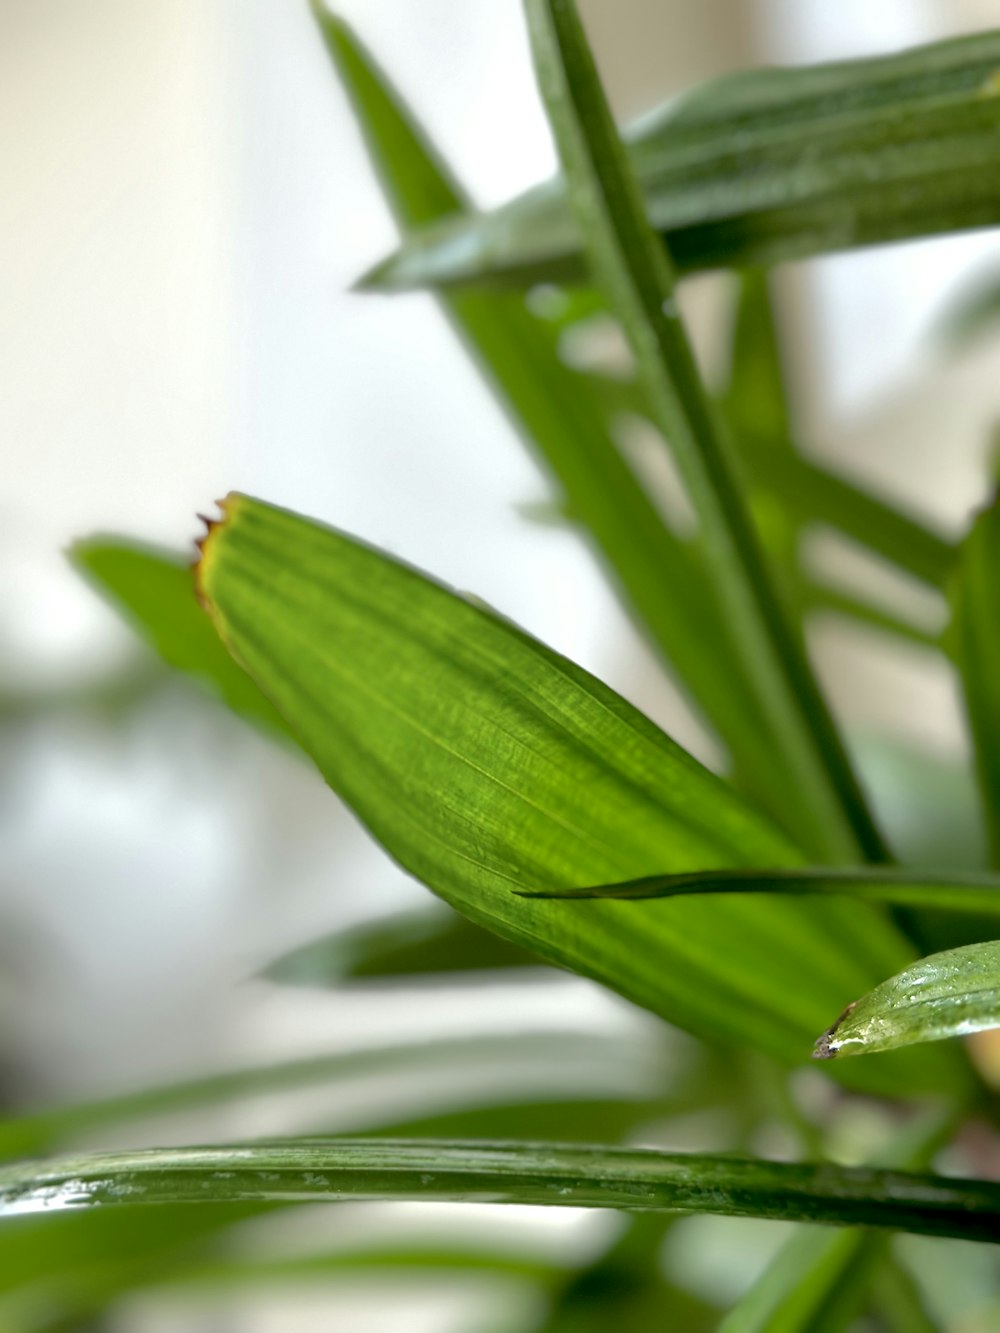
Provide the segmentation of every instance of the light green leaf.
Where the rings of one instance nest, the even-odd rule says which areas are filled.
[[[587,255],[630,344],[653,418],[672,452],[701,528],[707,572],[720,598],[732,637],[729,659],[746,661],[755,703],[785,769],[784,799],[794,812],[797,837],[805,845],[824,849],[824,858],[884,860],[885,851],[813,674],[802,642],[776,590],[700,377],[676,302],[673,270],[645,215],[642,200],[618,136],[572,0],[526,0],[536,67]]]
[[[741,72],[709,84],[645,118],[626,135],[652,224],[663,235],[680,272],[723,266],[740,268],[901,239],[1000,223],[1000,186],[994,170],[1000,110],[995,74],[1000,65],[1000,32],[983,32],[882,57],[806,67]],[[573,226],[563,183],[557,179],[490,213],[440,226],[412,239],[367,277],[367,285],[384,289],[484,281],[523,284],[579,278],[583,270],[579,235]]]
[[[616,884],[555,891],[517,890],[522,896],[570,899],[606,899],[640,901],[690,895],[732,895],[753,894],[843,896],[899,906],[981,914],[1000,914],[1000,875],[952,871],[930,872],[891,867],[794,868],[790,869],[724,869],[658,876]]]
[[[69,554],[72,563],[101,594],[111,601],[127,620],[170,666],[182,671],[216,694],[236,713],[271,734],[290,740],[289,732],[280,716],[244,671],[226,653],[196,597],[192,569],[193,560],[182,555],[118,539],[95,538],[75,544]]]
[[[841,1003],[907,961],[905,948],[876,910],[854,904],[751,901],[573,905],[520,899],[512,888],[565,886],[642,875],[665,865],[678,871],[713,865],[794,865],[799,856],[779,833],[619,696],[502,619],[351,538],[242,495],[226,501],[226,518],[207,538],[200,573],[201,590],[224,640],[286,717],[328,781],[397,860],[463,914],[552,962],[588,975],[694,1032],[750,1043],[793,1063],[806,1053],[804,1033],[824,1006]]]
[[[452,912],[437,908],[398,914],[343,930],[302,946],[269,964],[261,975],[279,984],[326,988],[354,979],[391,979],[486,970],[539,968],[541,959]]]
[[[819,1060],[884,1051],[1000,1027],[1000,940],[968,945],[929,956],[888,980],[852,1004],[817,1041],[814,1054]]]
[[[569,1145],[328,1139],[294,1139],[234,1146],[153,1149],[62,1158],[0,1167],[0,1218],[7,1219],[47,1210],[180,1202],[327,1201],[376,1198],[525,1204],[696,1213],[886,1227],[933,1235],[997,1242],[1000,1237],[1000,1183],[878,1170],[608,1147],[574,1147]]]
[[[1000,680],[1000,501],[995,499],[977,517],[962,547],[960,563],[952,590],[953,617],[949,639],[961,674],[964,698],[974,746],[978,782],[993,865],[1000,865]]]

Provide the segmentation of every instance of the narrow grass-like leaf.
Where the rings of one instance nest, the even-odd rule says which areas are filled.
[[[284,721],[246,673],[233,660],[220,643],[196,598],[191,559],[174,553],[119,539],[96,538],[75,544],[69,554],[73,564],[95,588],[108,598],[165,662],[188,675],[220,696],[230,709],[267,732],[291,739]]]
[[[993,170],[1000,127],[996,72],[1000,64],[1000,32],[984,32],[883,57],[807,67],[741,72],[709,84],[642,120],[626,137],[652,223],[664,237],[680,272],[723,266],[737,268],[1000,222],[1000,188]],[[584,272],[579,235],[574,229],[563,183],[558,180],[531,191],[494,212],[436,228],[414,238],[368,277],[369,285],[388,289],[484,281],[525,284],[578,278]]]
[[[218,1147],[153,1149],[62,1158],[0,1167],[0,1219],[49,1210],[178,1202],[330,1201],[377,1198],[480,1203],[507,1203],[695,1213],[885,1227],[919,1233],[1000,1242],[1000,1183],[878,1170],[608,1147],[397,1140],[300,1139]]]
[[[1000,576],[1000,501],[995,501],[978,515],[962,547],[961,558],[952,592],[953,616],[950,639],[961,674],[965,704],[974,746],[979,789],[993,864],[1000,866]]]
[[[462,1070],[478,1088],[478,1070],[495,1068],[506,1060],[522,1068],[535,1062],[543,1073],[561,1069],[563,1078],[576,1060],[598,1071],[603,1065],[614,1071],[608,1075],[636,1092],[640,1083],[647,1085],[655,1074],[648,1061],[619,1041],[576,1033],[538,1031],[496,1035],[488,1034],[398,1045],[374,1046],[224,1072],[55,1107],[0,1120],[0,1159],[37,1155],[91,1132],[105,1130],[113,1126],[253,1097],[371,1075],[419,1074],[428,1081]],[[392,1123],[376,1116],[375,1123]]]
[[[852,904],[749,901],[574,905],[521,899],[512,890],[635,878],[666,865],[677,872],[713,865],[795,865],[799,855],[777,831],[627,703],[592,677],[491,613],[348,537],[246,496],[232,496],[205,542],[199,583],[222,638],[284,715],[327,779],[395,858],[463,914],[555,963],[588,975],[688,1029],[764,1047],[788,1062],[803,1053],[801,1032],[820,1004],[855,994],[906,962],[897,936],[875,909]]]
[[[649,877],[631,882],[558,891],[517,890],[522,896],[571,899],[606,899],[639,901],[690,895],[734,895],[753,894],[843,896],[899,906],[981,914],[1000,914],[1000,876],[985,873],[920,871],[890,867],[826,868],[807,867],[788,869],[725,869]]]
[[[542,959],[454,913],[440,909],[402,913],[331,934],[302,946],[270,963],[261,975],[278,984],[327,988],[355,979],[408,979],[419,976],[532,968],[542,967]]]
[[[884,1051],[1000,1027],[1000,941],[967,945],[930,956],[888,980],[851,1005],[817,1041],[814,1055],[819,1059]]]
[[[607,407],[594,379],[570,370],[559,355],[560,319],[534,314],[521,294],[446,293],[443,308],[518,431],[537,452],[562,491],[561,504],[595,544],[631,612],[656,645],[685,690],[730,751],[743,784],[780,824],[789,825],[783,772],[757,716],[740,661],[734,662],[717,597],[706,579],[696,551],[671,531],[623,458],[607,423]],[[463,213],[468,203],[405,104],[345,23],[314,2],[313,8],[325,43],[354,108],[389,204],[404,231],[434,218]],[[565,320],[593,312],[596,303],[589,294],[576,294],[562,312]]]
[[[669,444],[700,522],[708,571],[725,609],[738,653],[747,663],[756,702],[787,769],[786,799],[794,808],[803,839],[825,848],[832,859],[884,860],[884,849],[812,672],[803,645],[777,595],[698,372],[674,294],[674,278],[668,256],[649,226],[572,0],[526,0],[536,66],[587,254],[631,345],[653,417]]]

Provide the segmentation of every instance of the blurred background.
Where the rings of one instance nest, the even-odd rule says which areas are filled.
[[[349,529],[478,596],[602,677],[706,759],[712,753],[574,533],[524,516],[548,495],[547,483],[493,403],[429,297],[354,296],[350,283],[394,246],[395,232],[304,0],[0,1],[0,671],[0,1101],[10,1110],[279,1057],[441,1034],[568,1030],[609,1035],[640,1054],[621,1078],[638,1078],[653,1024],[583,981],[524,971],[475,990],[460,984],[276,986],[258,975],[275,958],[321,935],[428,901],[367,839],[303,763],[257,736],[157,665],[65,562],[66,545],[95,531],[188,547],[213,499],[237,487]],[[957,530],[985,493],[984,463],[1000,408],[995,338],[957,355],[941,352],[933,331],[957,293],[1000,271],[1000,241],[987,233],[797,264],[779,274],[778,295],[799,418],[810,447]],[[996,0],[710,0],[580,0],[614,106],[624,120],[709,76],[743,66],[859,56],[1000,23]],[[399,84],[479,204],[492,206],[553,171],[555,156],[533,82],[520,5],[487,0],[339,0],[340,11]],[[951,681],[937,663],[854,627],[817,625],[816,646],[836,703],[871,758],[870,782],[890,770],[907,742],[956,762],[966,753]],[[336,1308],[355,1330],[470,1328],[468,1295],[457,1288],[395,1292],[358,1286],[335,1297],[258,1293],[205,1310],[134,1300],[120,1328],[303,1329]],[[368,1079],[290,1104],[257,1103],[200,1120],[203,1138],[306,1127],[360,1128],[386,1098],[417,1113],[434,1099],[419,1077],[402,1083]],[[671,1264],[722,1304],[738,1293],[774,1246],[768,1226],[739,1231],[698,1218],[677,1231]],[[588,1246],[614,1219],[507,1212],[500,1218],[461,1215],[462,1227],[535,1228],[548,1246]],[[728,281],[714,275],[686,284],[684,297],[707,369],[716,371]],[[545,1060],[527,1058],[502,1076],[528,1091],[544,1085]],[[884,577],[837,552],[846,578]],[[353,1209],[354,1227],[407,1212]],[[683,1240],[707,1225],[718,1238],[715,1252]],[[580,1091],[606,1074],[579,1059]],[[693,1147],[678,1124],[669,1142]]]

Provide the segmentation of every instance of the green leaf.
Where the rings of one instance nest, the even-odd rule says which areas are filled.
[[[427,1082],[460,1069],[469,1079],[477,1096],[482,1069],[495,1068],[506,1060],[523,1068],[527,1062],[536,1062],[543,1073],[564,1081],[571,1061],[579,1059],[595,1071],[607,1068],[607,1082],[614,1080],[629,1093],[636,1093],[640,1085],[647,1085],[655,1071],[619,1040],[562,1031],[478,1035],[396,1045],[375,1046],[239,1069],[55,1107],[0,1120],[0,1159],[39,1154],[95,1130],[226,1102],[368,1075],[415,1073]],[[565,1098],[571,1101],[579,1086],[575,1079]],[[374,1116],[373,1123],[386,1123],[379,1114]]]
[[[960,563],[952,591],[953,620],[950,629],[950,640],[961,675],[965,703],[975,752],[977,777],[993,865],[1000,865],[1000,664],[1000,522],[1000,501],[996,500],[979,514],[962,546]]]
[[[651,222],[664,238],[680,272],[723,266],[744,268],[856,247],[1000,223],[1000,185],[993,170],[1000,113],[995,74],[1000,64],[1000,32],[983,32],[882,57],[806,67],[741,72],[713,82],[645,118],[626,135]],[[365,279],[382,290],[487,280],[515,285],[576,279],[584,272],[579,234],[573,226],[563,182],[553,180],[491,213],[439,226],[413,238]]]
[[[686,691],[732,753],[742,781],[778,822],[788,823],[782,773],[761,730],[740,663],[733,663],[719,605],[694,549],[671,532],[624,459],[608,426],[605,400],[594,379],[570,370],[560,357],[558,339],[565,322],[593,312],[596,302],[591,294],[573,294],[550,310],[544,301],[527,302],[520,294],[445,294],[443,308],[518,431],[538,453],[562,491],[558,506],[569,510],[597,548],[633,616],[658,648]],[[325,43],[354,107],[389,203],[402,229],[468,208],[464,196],[443,167],[409,110],[347,26],[316,3],[313,7]]]
[[[326,988],[354,979],[391,979],[486,970],[539,968],[541,959],[452,912],[436,909],[401,913],[331,934],[298,948],[269,964],[261,975],[278,984]]]
[[[555,891],[516,890],[521,896],[569,899],[603,899],[641,901],[691,895],[732,895],[753,894],[843,896],[899,906],[981,914],[1000,914],[1000,876],[956,871],[931,872],[889,867],[804,868],[786,869],[725,869],[656,876],[622,883]]]
[[[102,595],[112,602],[125,618],[169,665],[187,674],[221,698],[230,709],[267,732],[289,739],[289,732],[279,714],[223,648],[195,594],[191,560],[181,555],[118,539],[96,538],[75,544],[69,552],[71,562]]]
[[[732,634],[730,660],[746,661],[756,705],[786,771],[785,800],[794,811],[799,840],[835,859],[885,860],[884,849],[812,672],[800,637],[790,623],[776,591],[704,390],[677,306],[671,264],[645,217],[643,204],[612,119],[572,0],[527,0],[530,34],[538,74],[587,255],[632,348],[654,419],[670,446],[700,524],[708,574],[719,595]]]
[[[814,1054],[819,1059],[884,1051],[1000,1027],[1000,940],[963,946],[927,957],[888,980],[852,1004],[818,1040]]]
[[[351,538],[245,496],[232,496],[205,544],[200,574],[201,590],[224,640],[282,712],[328,781],[397,860],[464,915],[560,966],[588,975],[694,1032],[761,1046],[788,1063],[805,1054],[805,1032],[825,1005],[840,1004],[908,960],[900,940],[874,909],[845,904],[748,901],[570,905],[521,899],[511,889],[637,877],[665,864],[678,871],[713,865],[794,865],[799,856],[777,831],[620,697],[502,619]]]
[[[933,1235],[997,1242],[1000,1237],[1000,1183],[878,1170],[618,1148],[536,1144],[294,1139],[234,1146],[153,1149],[62,1158],[0,1167],[0,1219],[47,1210],[178,1202],[334,1201],[358,1198],[531,1204],[695,1213],[885,1227]]]

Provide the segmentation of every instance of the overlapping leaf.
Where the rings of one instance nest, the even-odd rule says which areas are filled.
[[[985,32],[889,56],[808,67],[741,72],[712,83],[647,118],[626,136],[651,220],[664,237],[681,272],[721,266],[741,267],[1000,222],[1000,188],[994,170],[1000,111],[995,74],[1000,64],[1000,32]],[[522,284],[570,279],[582,274],[581,247],[561,181],[554,181],[489,214],[446,224],[416,237],[369,276],[369,285],[388,288],[490,281]]]
[[[658,869],[797,863],[798,855],[785,839],[622,699],[584,672],[497,617],[351,538],[245,496],[233,496],[206,543],[200,574],[202,592],[224,641],[280,710],[325,776],[396,859],[467,916],[561,966],[589,975],[693,1031],[747,1042],[793,1062],[804,1055],[803,1037],[824,1005],[844,1002],[906,961],[906,952],[890,927],[869,907],[760,901],[568,904],[521,899],[511,890],[526,886],[561,888]]]

